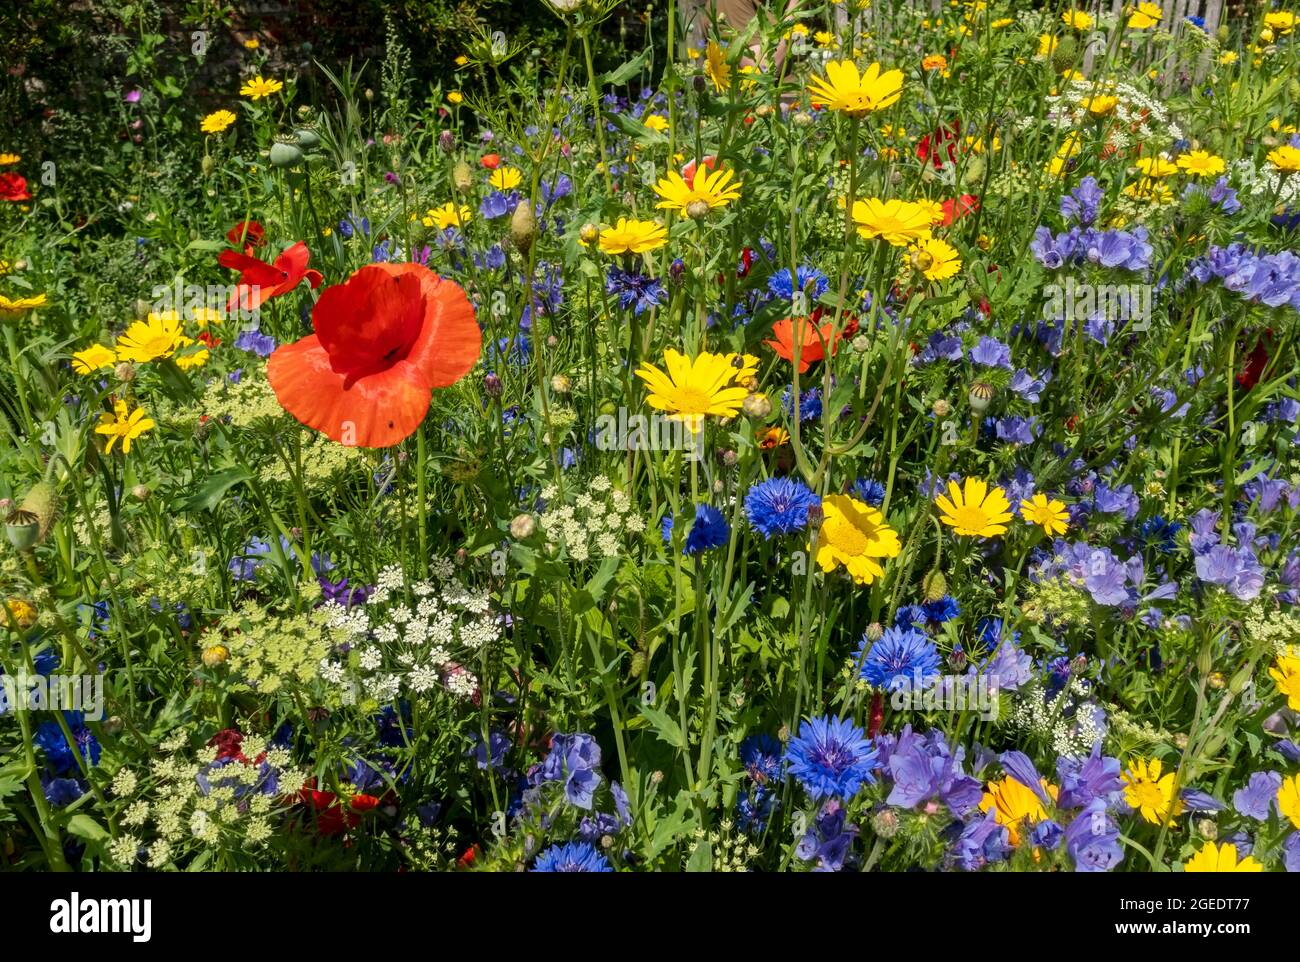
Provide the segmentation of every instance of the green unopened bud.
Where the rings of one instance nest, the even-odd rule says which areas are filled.
[[[924,597],[927,602],[937,602],[947,594],[947,583],[944,574],[936,569],[927,574],[922,583]]]
[[[515,245],[521,252],[527,254],[538,234],[538,224],[530,201],[525,199],[520,201],[516,207],[512,216],[510,226],[511,237]]]
[[[462,194],[470,192],[473,188],[473,176],[472,171],[468,164],[462,160],[455,165],[452,172],[452,179],[455,189]]]
[[[1060,40],[1052,54],[1051,59],[1053,70],[1059,74],[1073,67],[1077,58],[1078,50],[1078,45],[1073,35],[1068,34]]]

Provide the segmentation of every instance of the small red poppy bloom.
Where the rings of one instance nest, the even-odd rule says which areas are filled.
[[[697,161],[692,160],[681,168],[680,173],[689,189],[694,189],[694,179],[698,166]],[[717,158],[713,155],[706,155],[702,162],[704,167],[711,172],[715,170],[717,166]]]
[[[378,807],[380,803],[380,799],[368,794],[360,793],[353,796],[349,804],[350,809],[354,812],[363,813]]]
[[[500,156],[495,153],[490,153],[482,156],[480,162],[483,167],[491,170],[495,170],[500,166],[501,160]]]
[[[265,228],[257,221],[241,221],[229,230],[226,236],[228,243],[233,247],[242,247],[246,254],[252,254],[253,249],[262,247],[265,242]]]
[[[878,692],[874,694],[869,713],[867,734],[869,738],[873,738],[882,730],[884,719],[884,699],[882,693]]]
[[[978,197],[968,194],[963,194],[955,199],[948,199],[942,202],[943,215],[942,226],[950,226],[957,220],[979,209],[980,202]]]
[[[945,160],[955,163],[956,158],[958,138],[960,134],[960,121],[955,121],[947,125],[941,124],[933,132],[922,137],[917,146],[916,155],[922,161],[930,161],[935,169],[941,169]]]
[[[457,860],[457,867],[463,869],[469,868],[475,861],[477,856],[481,850],[477,844],[472,844]]]
[[[806,373],[811,364],[825,359],[827,344],[832,354],[836,352],[838,339],[835,333],[833,321],[816,327],[806,318],[784,318],[773,325],[774,340],[764,340],[765,344],[772,348],[777,355],[794,364],[796,343],[799,348],[799,374]]]
[[[27,183],[24,177],[14,172],[7,172],[0,175],[0,200],[15,202],[30,200],[31,196],[27,189]]]
[[[1259,382],[1268,366],[1273,332],[1267,329],[1260,338],[1246,359],[1243,369],[1236,377],[1238,385],[1246,390],[1250,390]]]
[[[218,347],[222,340],[213,336],[210,332],[205,330],[198,335],[197,340],[211,349]]]
[[[321,837],[332,837],[356,826],[360,821],[359,816],[343,808],[338,802],[336,793],[314,789],[315,781],[313,780],[299,792],[298,801],[310,807],[313,813],[306,823],[313,826]]]
[[[268,264],[248,254],[233,250],[222,251],[218,259],[219,265],[241,271],[236,291],[227,304],[227,311],[254,311],[271,298],[293,291],[305,278],[313,289],[318,288],[323,279],[320,272],[306,268],[311,254],[304,242],[298,242],[287,249]]]
[[[421,266],[409,263],[364,265],[343,283],[324,290],[311,315],[315,333],[276,350],[268,360],[267,377],[282,406],[299,421],[342,444],[371,448],[394,446],[414,432],[429,409],[432,389],[453,385],[475,365],[481,349],[481,333],[464,289]]]

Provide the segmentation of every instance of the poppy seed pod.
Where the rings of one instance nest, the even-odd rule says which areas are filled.
[[[995,393],[994,387],[988,383],[980,381],[972,385],[969,392],[968,398],[972,411],[982,415],[988,408]]]
[[[270,149],[269,156],[270,163],[274,166],[280,168],[286,168],[291,167],[301,162],[304,156],[302,151],[299,147],[291,138],[281,136],[276,138]]]
[[[310,149],[316,147],[320,142],[320,137],[318,132],[313,125],[304,125],[295,129],[293,136],[297,145],[304,149]]]
[[[511,218],[510,229],[511,238],[515,245],[522,253],[527,254],[538,234],[538,224],[530,201],[525,199],[520,201],[516,207]]]

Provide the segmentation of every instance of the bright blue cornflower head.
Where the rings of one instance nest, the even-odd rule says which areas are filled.
[[[790,740],[785,757],[791,775],[800,783],[811,798],[838,797],[847,799],[853,797],[864,784],[872,784],[876,781],[871,771],[877,766],[877,752],[862,730],[849,720],[825,716],[815,719],[809,718],[801,724],[797,736]]]
[[[689,555],[694,555],[706,550],[725,546],[729,539],[729,526],[723,514],[715,507],[705,504],[696,505],[695,517],[687,535],[683,553]],[[666,514],[661,523],[661,534],[665,545],[671,541],[674,523],[672,514]]]
[[[940,658],[936,647],[925,633],[912,626],[887,628],[880,639],[873,644],[864,637],[855,653],[860,677],[873,685],[890,691],[901,690],[922,690],[930,685],[939,673]]]
[[[886,490],[883,484],[873,479],[858,478],[849,489],[849,493],[854,497],[865,502],[873,507],[879,507],[884,501]]]
[[[551,846],[539,855],[531,871],[537,872],[614,872],[606,858],[587,842],[578,841]]]
[[[820,498],[802,482],[788,478],[771,478],[749,488],[744,501],[745,511],[752,526],[769,539],[776,535],[794,533],[807,528],[809,511],[820,506]]]
[[[740,759],[751,779],[761,785],[776,781],[780,776],[782,764],[781,745],[775,738],[765,733],[746,737],[741,743],[739,751]]]
[[[810,304],[827,291],[829,283],[825,274],[813,267],[799,265],[793,282],[788,268],[778,271],[768,279],[768,289],[775,297],[787,301],[791,301],[796,290],[804,292]]]
[[[811,388],[799,394],[799,419],[802,424],[820,418],[822,413],[822,402],[820,390],[816,388]],[[788,416],[793,417],[795,405],[791,387],[787,387],[782,393],[782,405]]]

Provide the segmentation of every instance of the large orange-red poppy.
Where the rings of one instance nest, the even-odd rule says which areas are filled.
[[[464,289],[417,264],[373,264],[361,268],[343,283],[324,290],[311,315],[315,333],[276,350],[268,360],[267,377],[282,406],[299,421],[338,442],[352,446],[376,448],[397,444],[415,431],[429,410],[432,389],[450,386],[471,370],[480,354],[482,336]]]
[[[813,324],[821,315],[820,309],[814,313],[813,321],[805,317],[781,319],[773,327],[774,340],[764,341],[777,355],[794,364],[796,342],[799,347],[799,374],[806,373],[812,363],[823,360],[826,355],[826,348],[829,344],[832,355],[836,352],[838,339],[833,321],[817,326]]]
[[[223,251],[218,258],[219,265],[241,271],[236,291],[228,301],[227,310],[231,312],[236,310],[253,311],[272,298],[293,291],[305,278],[314,290],[322,283],[322,276],[318,271],[307,269],[310,253],[305,243],[300,241],[287,249],[268,264],[248,254],[234,250]]]

